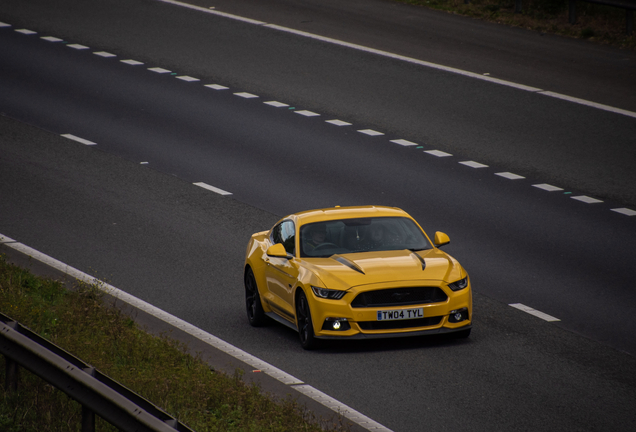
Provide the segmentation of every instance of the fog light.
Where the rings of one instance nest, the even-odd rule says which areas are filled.
[[[468,313],[468,309],[466,308],[461,308],[463,309],[454,310],[450,312],[448,321],[451,323],[456,323],[464,321],[469,319]]]
[[[322,326],[322,330],[341,331],[349,330],[351,328],[347,318],[327,318]]]

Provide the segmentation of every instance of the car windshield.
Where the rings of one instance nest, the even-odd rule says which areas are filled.
[[[412,250],[422,250],[430,248],[429,242],[421,230],[411,219],[403,217],[370,217],[327,221],[307,224],[300,227],[300,241],[301,257],[328,257],[335,254],[341,254],[374,251],[383,251],[407,249]]]

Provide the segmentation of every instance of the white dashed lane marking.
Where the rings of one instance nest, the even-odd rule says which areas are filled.
[[[226,90],[230,88],[222,85],[216,84],[207,84],[209,85],[205,85],[205,87],[210,88],[216,90]]]
[[[563,190],[562,188],[547,184],[543,183],[544,184],[536,184],[531,186],[547,191],[551,192],[555,191],[559,191]]]
[[[311,117],[320,116],[320,114],[311,111],[305,110],[299,110],[297,111],[293,111],[297,114],[307,117]]]
[[[364,129],[362,130],[358,130],[359,133],[365,134],[371,136],[380,136],[385,134],[371,129]]]
[[[76,136],[71,134],[62,134],[61,136],[65,138],[70,139],[83,144],[86,145],[96,145],[96,143],[82,138]]]
[[[485,168],[489,166],[478,162],[472,161],[464,161],[458,163],[474,168]]]
[[[612,211],[629,216],[636,216],[636,211],[626,208],[617,208],[615,209],[611,209]]]
[[[78,50],[84,50],[89,49],[89,47],[84,45],[78,44],[68,44],[67,47],[72,48]]]
[[[158,67],[154,67],[152,68],[148,68],[148,70],[156,73],[163,74],[167,73],[171,73],[171,71],[163,68]]]
[[[525,177],[515,174],[508,172],[503,172],[499,173],[496,173],[494,174],[511,180],[515,180],[524,179]]]
[[[116,57],[116,55],[108,52],[102,51],[98,51],[100,52],[94,52],[93,54],[101,57],[108,58]]]
[[[145,63],[138,61],[129,59],[127,60],[119,60],[123,63],[130,65],[142,65]]]
[[[622,114],[636,116],[636,113],[627,112],[602,105],[566,96],[524,86],[519,86],[523,90],[536,91],[542,94],[590,106],[596,108],[615,112]],[[320,114],[307,110],[295,110],[288,104],[277,101],[268,101],[263,103],[275,107],[288,107],[296,113],[307,117],[320,116]],[[579,196],[570,196],[570,198],[589,204],[601,203],[604,201],[584,195]],[[406,147],[411,147],[423,148],[416,143],[405,139],[394,139],[389,142]],[[533,184],[532,186],[549,192],[564,191],[559,187],[544,183],[540,184]],[[519,180],[526,178],[523,176],[508,172],[493,173],[510,180]],[[439,150],[424,150],[427,154],[438,157],[452,157],[452,154]],[[636,211],[626,208],[609,209],[617,213],[628,216],[636,216]],[[474,161],[463,161],[458,163],[474,168],[487,168],[487,165]],[[352,123],[337,119],[324,121],[335,126],[350,126]],[[357,132],[371,136],[380,136],[386,134],[370,129],[362,129]],[[260,97],[247,92],[237,92],[233,95],[247,99]],[[154,67],[147,70],[161,74],[169,73],[176,75],[169,70],[159,67]],[[225,90],[230,88],[220,84],[206,84],[205,87],[217,90]],[[94,52],[94,54],[105,58],[116,57],[116,54],[103,51]],[[174,77],[187,82],[196,82],[201,80],[185,75]],[[52,36],[46,36],[40,38],[50,42],[63,42],[62,39]],[[67,44],[68,47],[78,50],[90,49],[89,47],[78,44]],[[27,29],[17,29],[14,31],[27,35],[37,34],[37,32]],[[145,63],[134,60],[121,60],[121,62],[131,65],[141,65]],[[489,77],[488,81],[496,82],[500,84],[511,84]],[[0,28],[11,27],[8,23],[0,22]],[[222,13],[217,14],[236,19],[241,18]],[[300,32],[292,31],[292,33],[298,33],[304,36],[311,35]],[[266,24],[250,20],[246,21],[257,24]],[[178,2],[166,1],[175,4],[186,6]],[[278,30],[284,29],[267,25]],[[406,60],[397,55],[397,59]],[[456,69],[448,71],[457,73]],[[469,72],[468,76],[475,75]],[[220,191],[226,194],[231,194],[224,191]],[[387,53],[378,52],[383,55]],[[72,135],[67,134],[70,139]]]
[[[403,139],[397,139],[395,140],[391,140],[390,142],[404,146],[416,146],[419,144]]]
[[[438,157],[451,157],[452,155],[452,154],[438,150],[428,150],[430,151],[425,151],[425,153]]]
[[[176,76],[175,78],[188,82],[196,82],[200,81],[200,79],[183,75],[185,76]]]
[[[336,119],[332,120],[327,120],[326,123],[329,123],[338,126],[348,126],[353,124],[351,123]]]
[[[602,201],[591,197],[585,196],[573,196],[570,198],[589,204],[600,203],[604,201]]]
[[[281,102],[275,101],[268,101],[266,102],[263,103],[274,107],[287,107],[290,105]]]
[[[211,191],[221,195],[232,195],[232,193],[213,186],[207,184],[202,182],[193,183],[193,184],[200,187]]]
[[[545,313],[536,310],[528,306],[526,306],[520,303],[514,304],[508,305],[525,312],[549,322],[554,322],[561,320]]]
[[[253,98],[258,98],[259,96],[246,92],[237,92],[239,93],[234,93],[234,95],[240,97],[248,99]]]

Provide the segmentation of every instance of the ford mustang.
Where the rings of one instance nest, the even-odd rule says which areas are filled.
[[[253,234],[247,246],[244,275],[245,296],[248,320],[253,327],[262,326],[272,319],[298,331],[303,349],[314,349],[319,339],[379,338],[449,333],[459,337],[469,337],[472,325],[472,294],[469,276],[460,263],[439,248],[451,241],[443,232],[436,232],[432,241],[414,219],[401,209],[377,206],[339,207],[299,212],[283,218],[270,230]]]

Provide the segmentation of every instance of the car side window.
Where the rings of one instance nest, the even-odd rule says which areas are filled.
[[[295,256],[295,224],[291,221],[284,221],[279,224],[275,226],[272,232],[272,239],[273,244],[282,243],[286,251],[291,254]]]

